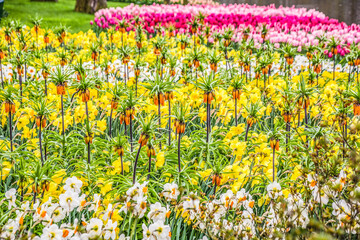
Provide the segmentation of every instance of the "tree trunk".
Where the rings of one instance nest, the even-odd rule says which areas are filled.
[[[75,9],[76,12],[81,12],[86,13],[93,14],[100,9],[107,8],[107,0],[76,0],[76,4]]]

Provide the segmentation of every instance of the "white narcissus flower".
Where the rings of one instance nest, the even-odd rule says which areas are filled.
[[[15,211],[16,215],[15,221],[19,224],[22,225],[25,217],[26,216],[26,212],[25,211],[21,211],[17,210]]]
[[[110,239],[115,239],[116,237],[116,230],[115,232],[118,223],[116,221],[114,222],[113,223],[111,219],[110,218],[105,226],[105,234],[104,239],[107,239],[105,240],[112,238]]]
[[[86,196],[87,195],[83,194],[79,197],[80,205],[78,209],[79,212],[83,210],[87,205],[85,204],[87,203],[86,200]]]
[[[59,203],[62,208],[69,213],[70,212],[81,204],[79,198],[78,193],[72,191],[68,191],[59,196]]]
[[[233,207],[234,203],[234,198],[233,200],[234,195],[232,191],[233,190],[228,190],[227,192],[221,195],[220,200],[221,198],[221,203],[225,205],[226,208]]]
[[[24,202],[26,203],[21,204],[20,210],[21,209],[24,211],[28,211],[30,209],[29,205],[30,205],[29,201]]]
[[[8,208],[9,210],[13,207],[16,207],[16,189],[14,188],[13,188],[9,189],[9,190],[5,192],[5,198],[10,201],[9,202]]]
[[[143,240],[155,240],[155,238],[156,237],[152,236],[152,233],[148,227],[144,224],[142,224],[143,234]]]
[[[140,185],[139,189],[140,191],[140,195],[142,196],[147,195],[148,191],[148,187],[147,186],[148,182],[146,180],[144,183]]]
[[[151,204],[150,207],[150,211],[147,216],[148,216],[149,219],[153,220],[153,222],[159,221],[163,221],[164,223],[166,216],[167,210],[164,206],[163,208],[159,202],[154,203],[156,204]]]
[[[56,224],[52,224],[52,225],[43,229],[43,234],[41,236],[41,240],[61,240],[62,238],[63,232]]]
[[[124,212],[126,215],[129,209],[132,204],[129,200],[130,199],[128,196],[128,200],[126,200],[120,210],[120,212]]]
[[[134,209],[134,214],[138,215],[139,218],[142,218],[147,210],[147,197],[141,197],[140,199],[140,196],[137,200],[137,202]]]
[[[236,203],[234,207],[234,208],[237,207],[238,207],[243,204],[244,201],[247,200],[247,196],[248,194],[244,188],[243,188],[237,192],[235,197],[236,199]]]
[[[96,212],[100,206],[101,200],[100,198],[101,196],[97,194],[94,194],[93,205],[92,203],[88,210],[90,211],[94,211]]]
[[[171,238],[171,230],[169,225],[165,225],[164,222],[160,221],[157,221],[149,226],[149,229],[155,237],[155,239],[170,240]]]
[[[9,239],[14,240],[16,236],[16,232],[18,231],[19,227],[19,223],[12,219],[11,218],[8,222],[2,229],[3,230],[0,236],[1,239]]]
[[[139,183],[135,183],[133,187],[129,188],[127,192],[126,191],[127,196],[128,196],[134,200],[135,201],[137,201],[138,198],[142,198],[146,195],[147,195],[148,190],[147,186],[148,182],[147,181],[140,185]]]
[[[49,227],[51,224],[51,220],[49,212],[51,212],[48,207],[47,204],[43,203],[45,204],[40,205],[36,210],[35,214],[33,216],[33,220],[36,221],[40,220],[41,221],[47,222]]]
[[[101,220],[97,218],[92,218],[91,220],[90,218],[90,222],[86,227],[86,229],[89,234],[90,239],[91,238],[94,238],[100,236],[102,231],[103,224],[102,220]]]
[[[243,203],[243,205],[248,212],[253,213],[253,208],[255,204],[255,201],[253,200],[251,195],[249,193],[246,199]],[[281,192],[280,194],[282,194]]]
[[[63,236],[62,234],[63,239],[73,239],[73,237],[77,237],[73,234],[77,231],[77,227],[72,225],[69,223],[64,223],[60,225],[60,228],[63,232]],[[76,223],[79,221],[75,221]]]
[[[64,219],[66,217],[66,213],[63,208],[62,208],[59,206],[57,207],[53,210],[52,216],[51,216],[54,222],[57,223]]]
[[[268,196],[271,198],[275,199],[282,195],[281,188],[280,184],[275,181],[275,182],[270,183],[267,187]]]
[[[106,211],[104,213],[103,218],[102,216],[103,221],[107,221],[110,217],[113,211],[112,204],[110,204],[112,203],[108,204]]]
[[[175,183],[166,183],[164,186],[163,196],[168,200],[172,200],[172,199],[176,200],[180,193],[178,189],[178,185]]]
[[[196,214],[200,212],[200,201],[199,199],[195,199],[191,198],[188,197],[183,203],[183,206],[184,212],[189,212],[190,216],[190,219],[193,220],[195,218]],[[190,195],[193,195],[193,193],[190,193]]]
[[[326,205],[329,201],[329,197],[330,191],[328,186],[325,186],[321,188],[321,191],[317,186],[313,189],[312,194],[313,197],[315,202],[320,203],[320,200],[322,205]]]
[[[74,176],[75,177],[67,178],[65,182],[65,186],[62,188],[66,191],[72,191],[78,193],[82,192],[81,191],[81,188],[83,184],[83,182],[76,177]]]
[[[210,202],[206,204],[207,208],[207,213],[213,215],[213,221],[218,222],[220,218],[226,214],[227,210],[222,203],[219,202],[221,201],[215,200]],[[193,212],[189,212],[191,213],[190,217],[191,216],[195,214]]]
[[[130,237],[127,237],[123,234],[120,235],[118,240],[130,240]]]
[[[308,174],[307,181],[308,179],[310,189],[314,189],[315,188],[317,184],[316,177],[315,178],[312,174]]]

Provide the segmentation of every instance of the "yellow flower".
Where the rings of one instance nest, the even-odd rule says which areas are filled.
[[[204,179],[210,176],[212,172],[212,169],[208,169],[204,171],[199,171],[200,176]]]
[[[189,147],[190,145],[190,141],[188,136],[184,136],[182,137],[181,138],[181,145],[182,143],[185,147]]]
[[[105,131],[107,127],[106,120],[99,120],[98,122],[97,120],[97,125],[100,131],[103,132]]]
[[[270,200],[270,198],[266,195],[264,196],[263,196],[259,199],[258,204],[259,208],[260,207],[264,204],[266,205],[269,204]]]
[[[29,124],[30,121],[28,117],[27,116],[23,116],[19,119],[18,120],[17,125],[17,129],[20,130],[26,126],[28,124]]]
[[[109,192],[112,188],[112,182],[109,182],[105,184],[101,187],[100,193],[103,195],[104,195]]]
[[[119,159],[115,161],[112,164],[112,165],[114,168],[111,172],[111,174],[115,175],[116,174],[120,174],[121,172],[121,159]],[[129,168],[131,164],[130,161],[125,161],[127,162],[123,162],[124,172],[129,172]]]
[[[155,166],[158,168],[162,167],[164,165],[165,161],[164,152],[159,152],[156,157],[156,161]]]
[[[7,179],[6,178],[9,174],[12,166],[10,162],[4,161],[3,163],[2,161],[1,172],[1,179],[3,180]]]
[[[207,113],[205,108],[204,107],[200,107],[202,108],[199,108],[199,116],[201,120],[201,122],[205,122],[207,118]]]
[[[230,142],[230,148],[233,149],[235,155],[239,158],[243,157],[242,156],[245,152],[247,146],[246,142],[241,142],[237,139],[239,138],[236,138]]]
[[[191,178],[191,184],[196,185],[198,184],[198,181],[195,179]]]
[[[22,136],[20,136],[24,139],[27,139],[31,137],[31,133],[29,128],[26,126],[25,126],[23,130]]]
[[[60,184],[62,181],[64,177],[67,174],[65,169],[61,169],[57,171],[56,172],[52,177],[52,181],[56,183],[56,184]]]
[[[238,126],[234,126],[230,128],[230,133],[231,131],[233,135],[239,135],[243,133],[245,129],[245,124],[243,123],[239,124]]]
[[[243,185],[243,179],[236,181],[231,185],[231,189],[233,192],[237,192]]]
[[[116,209],[113,211],[112,217],[111,218],[113,222],[123,221],[122,220],[124,219],[120,216],[119,211],[120,210]]]
[[[282,192],[285,197],[286,198],[287,198],[290,192],[289,189],[283,189]]]
[[[44,199],[43,197],[42,202],[47,202],[50,197],[55,198],[57,198],[61,193],[61,191],[58,191],[58,184],[54,182],[51,181],[49,187],[49,191],[46,191],[44,195]]]
[[[301,174],[300,169],[302,168],[300,167],[302,166],[299,165],[295,166],[293,173],[291,176],[291,180],[296,181],[297,179]]]

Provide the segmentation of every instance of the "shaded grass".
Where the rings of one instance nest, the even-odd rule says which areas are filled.
[[[37,15],[43,19],[41,26],[47,28],[53,28],[58,26],[61,24],[70,27],[70,32],[74,32],[85,31],[91,28],[90,21],[94,19],[94,15],[82,13],[74,12],[75,4],[76,0],[58,0],[58,2],[39,2],[27,0],[4,0],[4,9],[9,13],[7,18],[14,19],[19,19],[23,23],[32,27],[31,20]],[[128,5],[128,3],[118,2],[108,2],[108,7],[123,7]]]

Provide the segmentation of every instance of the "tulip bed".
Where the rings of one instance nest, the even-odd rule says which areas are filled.
[[[282,9],[242,6],[244,11],[260,15],[246,28],[215,25],[209,30],[210,19],[197,11],[197,6],[172,6],[168,8],[193,9],[184,31],[176,31],[167,25],[148,30],[145,10],[159,7],[131,7],[124,10],[139,9],[135,16],[135,10],[113,26],[96,33],[92,31],[71,34],[63,27],[45,31],[36,20],[34,26],[23,26],[18,22],[9,22],[0,32],[0,121],[0,230],[0,239],[202,239],[356,239],[360,231],[359,219],[360,205],[360,136],[360,102],[358,25],[348,26],[329,19],[317,12],[294,9]],[[220,6],[219,13],[231,7]],[[308,19],[317,19],[317,26]],[[204,9],[216,11],[210,6]]]
[[[144,20],[143,27],[150,33],[157,33],[160,25],[170,31],[183,33],[190,32],[194,29],[198,28],[198,24],[191,21],[195,16],[200,15],[204,36],[212,42],[216,34],[223,34],[228,27],[233,30],[232,41],[240,43],[244,36],[254,40],[256,44],[264,42],[262,35],[266,35],[266,39],[272,43],[290,43],[291,45],[301,47],[311,45],[318,45],[319,41],[318,37],[324,37],[329,39],[333,37],[341,38],[341,43],[347,44],[358,43],[360,38],[359,26],[354,24],[348,26],[344,23],[334,19],[330,19],[320,12],[303,8],[292,8],[284,7],[276,8],[272,6],[240,5],[236,4],[230,5],[162,5],[140,6],[132,4],[123,8],[111,8],[98,11],[95,15],[94,23],[99,29],[118,28],[124,20],[130,23],[126,26],[128,30],[134,29],[135,17],[140,17]],[[266,26],[261,30],[262,25]]]

